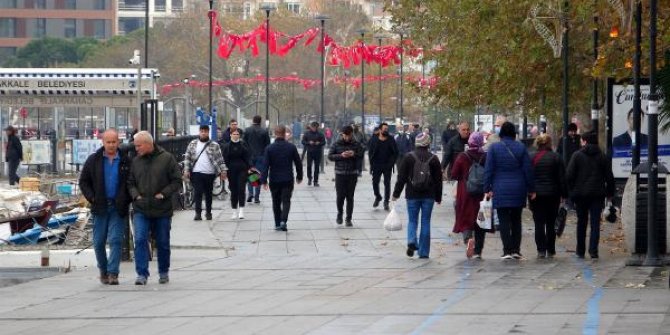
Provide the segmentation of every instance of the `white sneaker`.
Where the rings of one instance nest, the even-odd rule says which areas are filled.
[[[232,220],[233,218],[233,220],[238,218],[238,214],[236,209],[233,209],[231,217]]]
[[[239,216],[238,214],[239,219],[244,219],[244,213],[243,208],[239,208]]]

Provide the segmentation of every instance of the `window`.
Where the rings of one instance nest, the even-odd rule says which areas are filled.
[[[250,18],[251,18],[251,4],[247,2],[245,4],[244,2],[243,19],[246,20]]]
[[[155,0],[155,11],[159,12],[163,12],[166,11],[166,1],[164,0]]]
[[[72,10],[76,9],[76,0],[65,0],[64,4],[64,8],[67,9]]]
[[[76,38],[77,30],[76,19],[66,19],[64,23],[64,37],[67,38]]]
[[[39,18],[35,19],[35,29],[33,33],[33,37],[39,38],[44,37],[46,36],[47,20],[44,18]]]
[[[295,14],[299,14],[300,12],[300,4],[298,3],[288,3],[287,5],[288,11],[293,13]]]
[[[0,0],[0,8],[17,8],[17,0]]]
[[[94,32],[93,37],[96,38],[101,39],[106,37],[106,24],[105,20],[93,20]]]
[[[107,0],[95,0],[94,5],[94,9],[97,10],[106,10],[107,8]]]
[[[39,9],[46,9],[46,0],[34,0],[34,8]]]
[[[0,37],[11,38],[16,37],[16,20],[13,18],[0,18]]]

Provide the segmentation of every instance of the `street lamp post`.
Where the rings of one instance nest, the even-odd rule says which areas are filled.
[[[661,266],[661,261],[659,254],[657,239],[657,231],[658,179],[659,168],[658,163],[658,111],[659,97],[657,93],[656,57],[657,33],[657,0],[650,0],[650,45],[649,72],[650,92],[648,106],[648,178],[648,183],[647,240],[647,249],[646,258],[644,262],[644,266]]]
[[[406,34],[405,30],[402,29],[397,32],[400,37],[400,49],[401,47],[400,54],[400,103],[399,101],[400,118],[402,121],[404,113],[404,86],[403,88],[404,80],[404,38]]]
[[[149,66],[148,59],[149,49],[148,51],[149,45],[149,26],[150,26],[149,22],[150,18],[149,16],[150,6],[149,7],[150,0],[146,0],[145,3],[145,38],[144,43],[145,41],[144,56],[144,66],[148,68]]]
[[[324,99],[325,77],[325,58],[326,54],[325,37],[325,21],[330,18],[324,15],[320,15],[316,17],[316,20],[320,21],[321,29],[320,31],[321,35],[321,45],[323,49],[320,56],[320,77],[321,81],[320,86],[320,122],[322,127],[324,127],[324,116],[325,110]]]
[[[563,64],[563,90],[562,94],[563,114],[563,147],[568,148],[568,116],[569,112],[568,103],[569,76],[568,61],[568,49],[569,45],[568,42],[569,30],[568,17],[569,13],[568,11],[569,1],[564,1],[564,6],[562,16],[563,31],[562,42],[562,50],[561,52]],[[563,158],[564,162],[569,162],[568,150],[563,150]]]
[[[347,99],[348,95],[347,90],[347,84],[349,75],[349,71],[345,69],[344,74],[344,109],[343,114],[344,112],[344,119],[346,123],[348,121],[347,108]]]
[[[593,77],[592,107],[591,112],[592,126],[592,130],[597,134],[599,131],[599,115],[598,92],[598,83],[597,78]],[[598,56],[598,41],[599,37],[598,18],[597,11],[593,18],[594,22],[593,35],[593,41],[594,61],[597,62]],[[593,2],[596,4],[597,0]],[[597,8],[594,9],[597,10]]]
[[[276,8],[271,4],[264,4],[261,8],[266,14],[266,49],[265,84],[265,92],[266,96],[265,103],[265,113],[266,125],[270,126],[269,125],[269,67],[270,61],[269,57],[270,45],[270,13]]]
[[[295,96],[295,90],[296,82],[295,80],[292,82],[291,93],[292,107],[291,118],[291,122],[292,124],[295,120],[296,111]],[[297,76],[297,72],[292,72],[292,75],[296,80]]]
[[[365,73],[365,60],[361,60],[361,125],[363,133],[365,129],[365,77],[364,79]],[[365,45],[364,40],[366,31],[365,29],[360,29],[357,31],[361,36],[361,42],[364,47]]]
[[[642,27],[641,23],[642,19],[641,15],[642,9],[642,4],[639,0],[636,5],[635,14],[635,42],[634,65],[633,71],[634,85],[633,116],[633,127],[634,129],[632,145],[632,170],[636,169],[640,163],[641,117],[641,96],[640,83],[641,61],[641,33]]]
[[[382,71],[382,65],[380,62],[379,67],[378,89],[379,91],[379,121],[380,125],[383,121],[382,116],[382,102],[383,90]],[[382,35],[376,35],[379,47],[383,46],[382,45],[382,39],[385,37]]]
[[[212,63],[213,53],[213,23],[214,17],[213,4],[213,0],[209,0],[209,14],[208,12],[209,20],[209,66],[208,77],[209,75],[208,82],[208,111],[210,114],[210,116],[213,115],[212,102],[212,79],[213,67]],[[214,134],[216,134],[216,128],[214,128]],[[216,122],[216,120],[213,121]]]

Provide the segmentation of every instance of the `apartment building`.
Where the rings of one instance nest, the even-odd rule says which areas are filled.
[[[118,20],[118,30],[116,34],[123,35],[137,29],[144,28],[145,24],[145,20],[147,0],[118,0],[117,14]],[[166,22],[175,17],[180,13],[188,9],[189,2],[193,3],[195,0],[148,0],[149,12],[149,26],[153,27],[155,23]],[[203,0],[200,2],[204,3],[207,1]]]
[[[71,38],[89,37],[101,39],[107,39],[114,35],[116,28],[116,14],[114,0],[0,0],[0,59],[14,55],[17,49],[26,45],[31,39],[44,37]]]

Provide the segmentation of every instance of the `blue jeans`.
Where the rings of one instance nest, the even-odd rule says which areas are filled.
[[[418,247],[418,253],[419,257],[428,257],[430,250],[430,241],[431,237],[430,232],[430,223],[432,211],[435,202],[433,198],[425,198],[423,199],[407,199],[408,225],[408,245],[413,244]],[[421,214],[421,228],[418,243],[417,240],[417,234],[419,214]]]
[[[255,200],[259,200],[261,189],[260,183],[258,186],[252,186],[251,183],[248,183],[247,186],[248,197],[249,199],[253,198]],[[262,165],[263,161],[262,157],[261,157],[254,159],[254,166],[257,170],[262,171]]]
[[[125,227],[123,218],[119,215],[115,205],[108,205],[104,213],[100,214],[95,214],[93,217],[94,222],[93,233],[93,245],[99,270],[103,273],[118,275],[123,237]],[[109,257],[107,257],[106,244],[109,243],[110,249]]]
[[[170,241],[171,217],[149,218],[137,211],[134,215],[134,222],[135,232],[134,236],[135,258],[135,262],[136,272],[138,276],[149,277],[149,231],[150,227],[155,238],[158,258],[158,269],[160,275],[167,275],[170,267]]]

